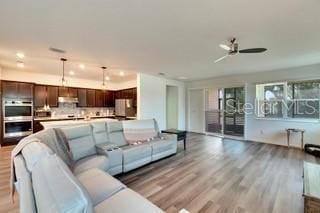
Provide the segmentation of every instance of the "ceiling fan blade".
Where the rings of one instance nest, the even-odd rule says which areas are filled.
[[[239,51],[239,53],[261,53],[266,51],[268,49],[264,48],[252,48],[248,49],[244,49]]]
[[[229,51],[230,51],[231,48],[228,46],[224,44],[220,44],[219,46],[223,49]]]
[[[228,57],[230,55],[226,55],[214,61],[214,63],[216,63]]]

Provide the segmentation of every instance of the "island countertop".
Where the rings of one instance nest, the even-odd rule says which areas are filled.
[[[117,119],[105,118],[94,118],[96,119],[84,120],[85,119],[77,120],[67,120],[49,121],[51,120],[41,121],[40,123],[44,128],[45,129],[55,128],[59,128],[71,126],[75,126],[87,124],[95,122],[112,122],[117,121]]]

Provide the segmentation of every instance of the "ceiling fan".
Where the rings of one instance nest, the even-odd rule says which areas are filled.
[[[227,55],[224,56],[214,61],[216,63],[230,56],[237,55],[235,54],[242,53],[261,53],[266,51],[268,49],[264,48],[254,48],[238,50],[238,43],[236,42],[236,38],[232,38],[229,45],[222,44],[218,45],[223,49],[228,51]]]

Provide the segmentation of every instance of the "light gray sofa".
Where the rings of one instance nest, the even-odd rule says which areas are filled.
[[[128,145],[124,136],[122,122],[97,122],[86,125],[64,128],[60,130],[48,129],[32,135],[25,139],[37,138],[44,143],[33,142],[25,146],[20,154],[14,158],[15,172],[17,181],[16,188],[19,193],[20,207],[20,212],[112,212],[164,212],[137,193],[131,190],[112,176],[120,173],[129,171],[156,160],[176,153],[177,147],[177,138],[173,135],[163,135],[159,133],[159,137],[155,140],[138,145]],[[63,139],[57,132],[62,130]],[[157,128],[156,122],[153,127]],[[70,147],[71,152],[67,151]]]

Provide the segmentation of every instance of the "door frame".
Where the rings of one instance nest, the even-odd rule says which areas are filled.
[[[206,134],[205,127],[205,96],[205,88],[188,88],[188,123],[187,128],[189,132],[193,132],[197,133]],[[191,131],[190,125],[191,115],[191,109],[190,105],[191,101],[191,96],[190,94],[192,90],[201,90],[202,92],[202,105],[203,103],[202,112],[202,124],[204,128],[200,131]]]

